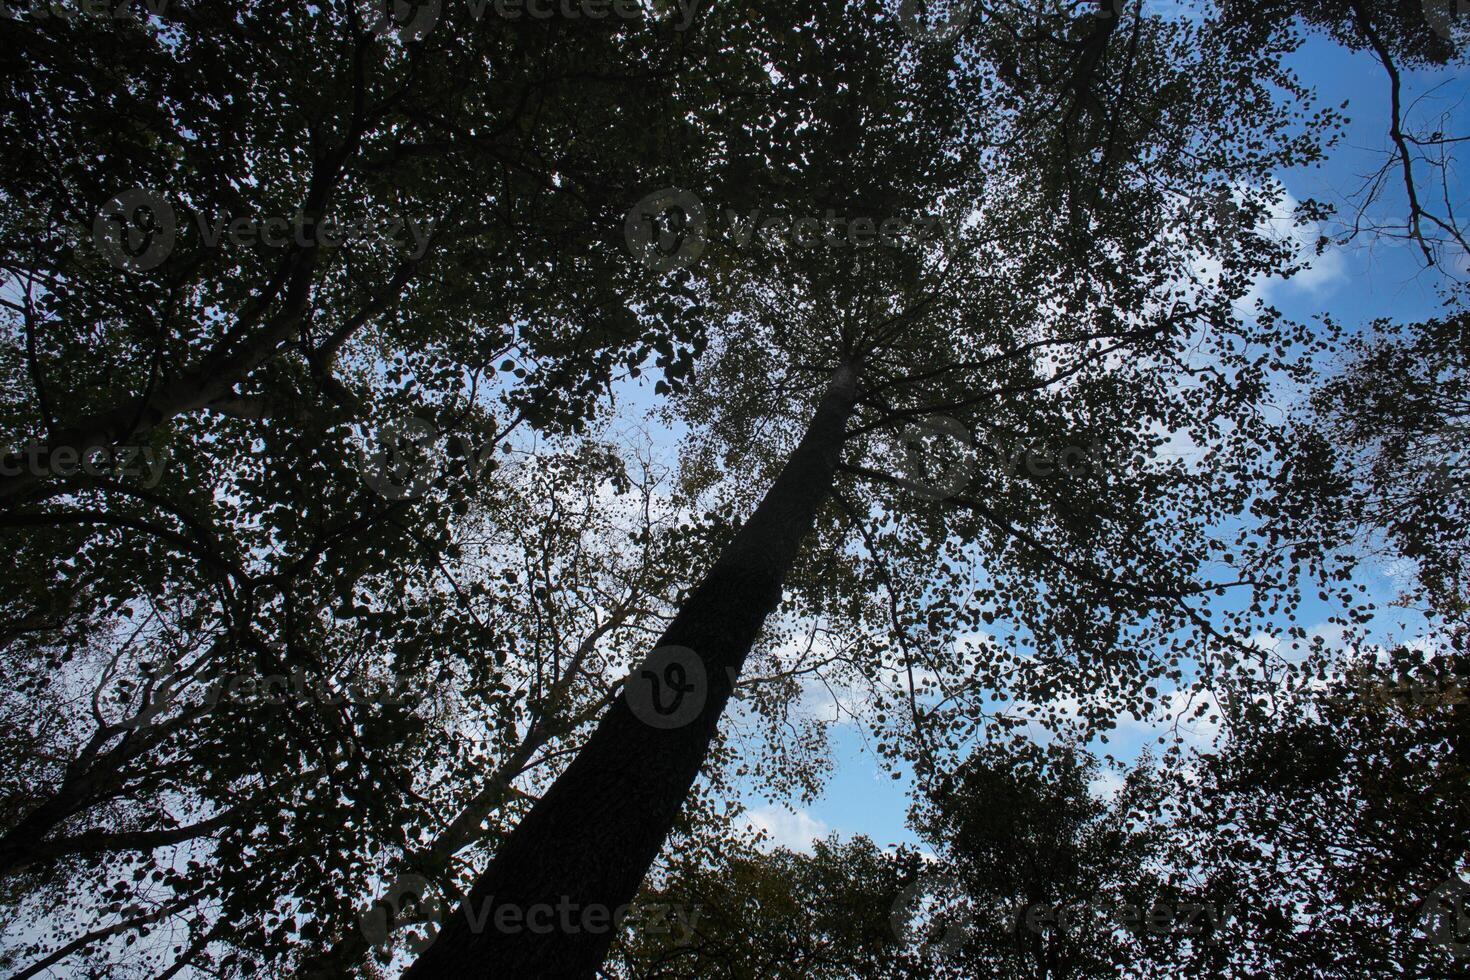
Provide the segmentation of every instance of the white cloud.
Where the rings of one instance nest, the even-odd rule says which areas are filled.
[[[1130,713],[1120,718],[1118,730],[1132,729],[1139,734],[1154,738],[1161,736],[1171,740],[1177,737],[1183,744],[1197,748],[1214,745],[1220,735],[1222,712],[1214,697],[1209,691],[1182,687],[1167,693],[1152,717],[1140,719]]]
[[[1124,786],[1124,778],[1118,773],[1110,769],[1106,769],[1095,779],[1089,783],[1089,791],[1092,796],[1105,800],[1113,800]]]
[[[803,810],[792,811],[782,807],[768,805],[748,810],[746,814],[748,824],[753,830],[767,834],[766,848],[783,847],[793,850],[810,852],[813,841],[827,836],[831,830],[830,826]]]
[[[1294,258],[1305,267],[1289,279],[1274,277],[1256,279],[1237,303],[1237,309],[1248,316],[1258,299],[1272,304],[1285,295],[1294,292],[1318,298],[1349,278],[1347,258],[1342,248],[1330,244],[1321,255],[1316,255],[1316,246],[1323,232],[1323,223],[1311,221],[1301,224],[1296,223],[1295,211],[1301,202],[1278,182],[1270,212],[1257,224],[1255,231],[1264,237],[1290,245]],[[1197,254],[1190,263],[1198,284],[1217,284],[1224,271],[1220,261],[1212,255]],[[1245,189],[1237,186],[1231,195],[1238,203],[1245,195]]]
[[[1340,654],[1348,650],[1347,631],[1342,625],[1329,622],[1322,622],[1308,630],[1304,639],[1291,638],[1283,633],[1257,632],[1245,639],[1245,644],[1267,654],[1269,662],[1275,665],[1298,665],[1305,661],[1315,647],[1315,641],[1320,640],[1326,649]],[[1257,666],[1254,675],[1260,679],[1265,676]]]
[[[866,706],[866,693],[858,688],[838,681],[833,681],[817,675],[808,675],[801,680],[801,711],[804,716],[813,720],[835,724],[846,724],[855,721],[855,716]]]
[[[1320,296],[1348,278],[1346,256],[1341,248],[1329,245],[1320,256],[1315,253],[1316,244],[1322,233],[1321,222],[1309,222],[1299,225],[1295,222],[1294,213],[1300,201],[1283,188],[1270,213],[1257,229],[1271,239],[1292,243],[1298,260],[1307,266],[1290,279],[1270,278],[1257,282],[1243,302],[1248,306],[1258,297],[1272,304],[1283,293],[1294,290],[1315,297]]]

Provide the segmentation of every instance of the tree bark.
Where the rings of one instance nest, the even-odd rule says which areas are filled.
[[[845,364],[836,371],[809,427],[759,506],[689,597],[656,646],[692,649],[704,667],[703,706],[688,724],[670,728],[646,724],[623,697],[610,706],[584,748],[505,841],[461,905],[444,921],[434,942],[404,974],[405,980],[481,977],[528,978],[593,978],[617,931],[612,922],[634,896],[670,830],[706,756],[720,716],[765,618],[779,605],[783,584],[821,505],[830,495],[857,389],[857,371]]]

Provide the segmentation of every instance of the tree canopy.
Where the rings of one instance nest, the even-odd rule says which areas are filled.
[[[0,14],[0,276],[0,530],[11,558],[1,576],[0,963],[16,975],[549,976],[1092,976],[1190,969],[1334,976],[1444,968],[1446,949],[1422,944],[1430,891],[1463,871],[1465,616],[1465,319],[1454,127],[1413,116],[1402,74],[1463,66],[1466,22],[1432,4],[1198,5],[1176,17],[1137,3],[928,6],[861,0],[733,5],[635,0],[210,5],[9,3]],[[1445,315],[1422,322],[1298,322],[1255,289],[1310,262],[1273,221],[1327,228],[1331,205],[1290,199],[1279,175],[1329,159],[1344,107],[1315,98],[1290,64],[1308,31],[1376,57],[1392,90],[1387,158],[1317,247],[1370,234],[1407,239],[1442,280]],[[761,849],[742,829],[746,794],[811,800],[828,772],[833,723],[856,725],[891,778],[911,780],[924,852],[834,837],[807,854]],[[1094,792],[1121,726],[1168,711],[1217,723],[1221,740],[1138,759],[1111,798]],[[1399,600],[1429,623],[1428,640],[1383,645],[1357,568],[1385,555],[1413,566]],[[1168,912],[1168,927],[1055,922],[1058,908],[1096,904]],[[1409,201],[1402,227],[1363,220],[1389,192]],[[1307,632],[1304,606],[1329,607],[1341,642]],[[1363,920],[1374,926],[1328,954],[1323,939]],[[817,686],[832,694],[833,719],[809,710]]]

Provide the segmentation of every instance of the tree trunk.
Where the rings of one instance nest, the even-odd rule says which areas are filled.
[[[625,696],[610,707],[584,748],[505,841],[462,905],[443,922],[437,938],[404,975],[405,980],[437,978],[592,978],[617,931],[612,922],[631,901],[668,834],[700,768],[742,665],[766,617],[779,604],[784,580],[821,505],[830,494],[856,392],[857,372],[844,364],[834,374],[808,430],[759,506],[688,598],[656,647],[694,650],[703,668],[704,684],[697,674],[665,674],[702,706],[689,722],[675,727],[649,723],[646,705],[636,713]],[[654,683],[651,690],[656,705],[667,692]]]

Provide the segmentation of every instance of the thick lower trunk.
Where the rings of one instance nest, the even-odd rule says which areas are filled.
[[[779,603],[784,579],[832,486],[856,392],[856,373],[845,365],[836,372],[809,428],[758,508],[686,601],[657,646],[692,649],[703,665],[704,683],[687,695],[704,703],[692,720],[676,727],[647,723],[648,710],[634,711],[622,697],[609,708],[585,747],[510,835],[460,907],[443,921],[438,937],[403,976],[408,980],[435,978],[593,978],[615,934],[614,917],[632,899],[667,836],[705,758],[720,717],[748,653],[767,616]],[[697,671],[665,676],[678,684],[697,683]],[[654,686],[653,699],[664,702],[665,693]]]

